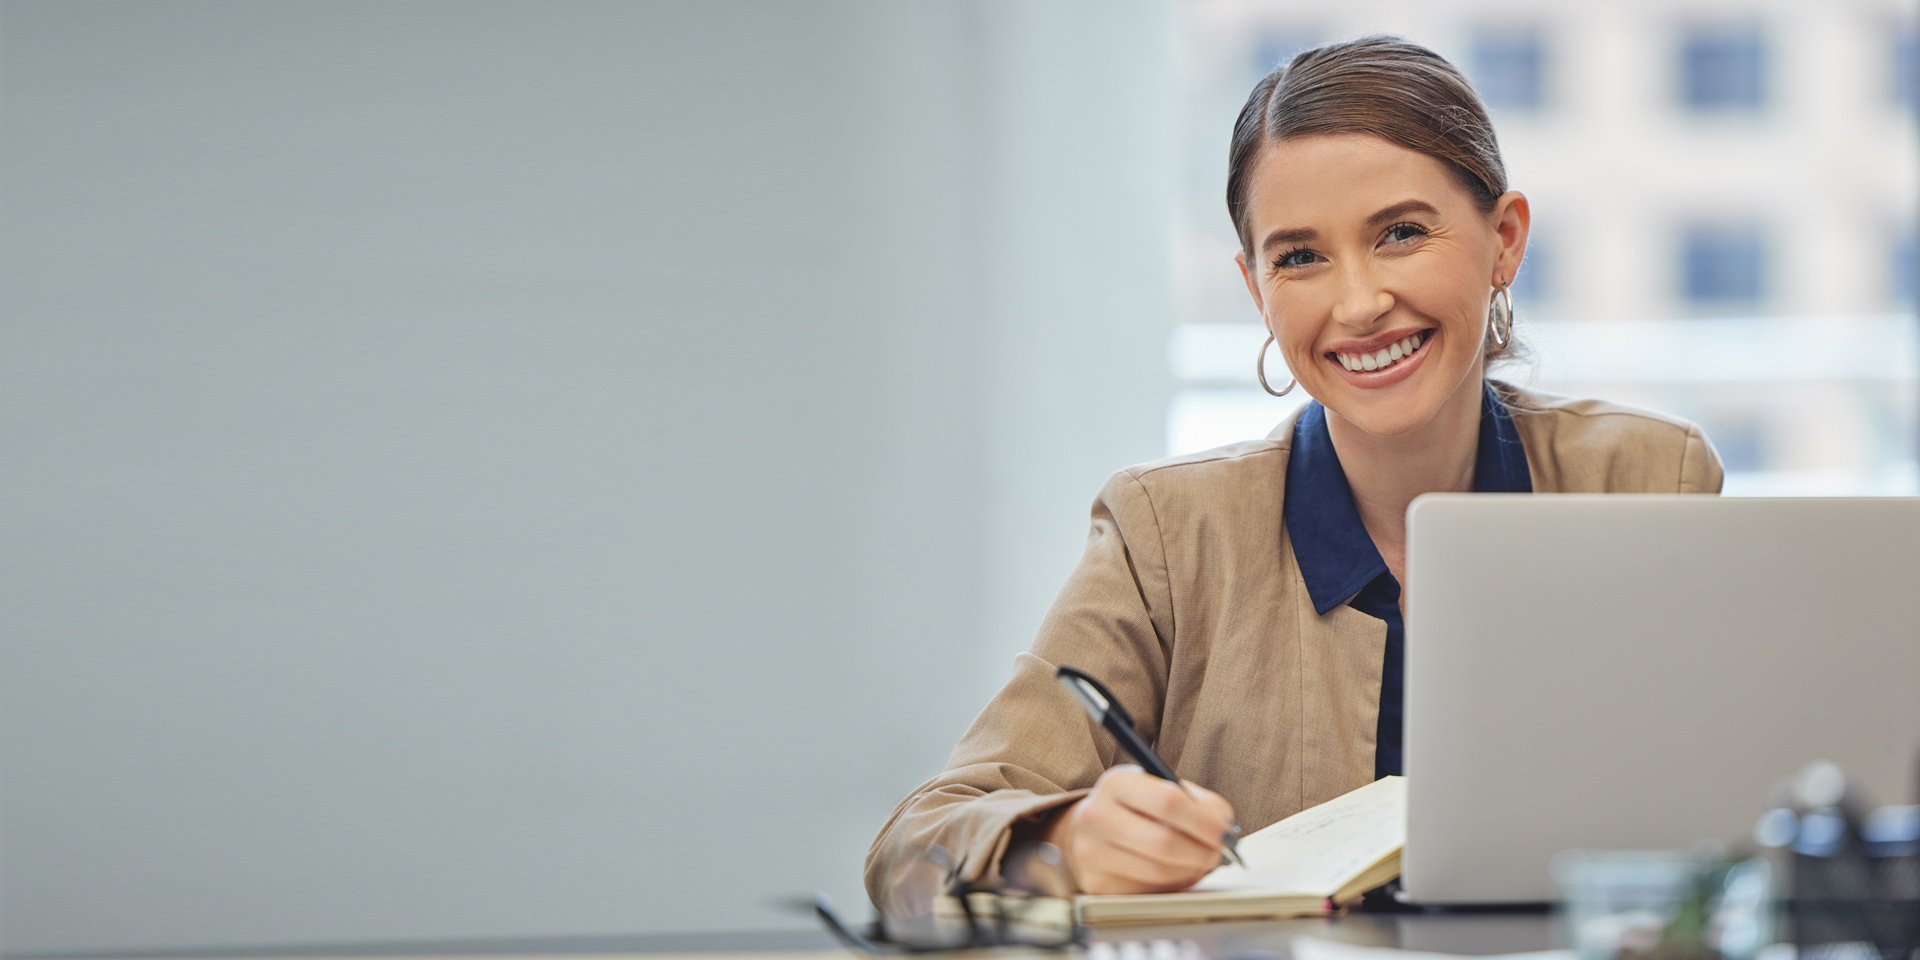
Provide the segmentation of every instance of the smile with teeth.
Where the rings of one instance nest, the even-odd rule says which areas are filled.
[[[1418,332],[1373,353],[1359,354],[1335,352],[1331,354],[1348,371],[1373,371],[1386,368],[1417,352],[1430,338],[1433,331],[1429,329]]]

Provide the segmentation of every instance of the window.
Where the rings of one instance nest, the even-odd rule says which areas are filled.
[[[1470,42],[1468,61],[1470,78],[1489,109],[1537,110],[1545,106],[1544,82],[1545,62],[1543,42],[1536,30],[1482,33]]]
[[[1707,307],[1759,307],[1766,298],[1766,248],[1762,232],[1757,226],[1697,225],[1684,229],[1682,240],[1682,298],[1691,305]]]
[[[1758,111],[1767,107],[1768,49],[1765,38],[1757,26],[1693,27],[1684,33],[1680,45],[1681,102],[1688,110],[1699,112]]]
[[[1763,417],[1752,411],[1737,413],[1723,413],[1715,418],[1711,441],[1722,462],[1724,470],[1730,473],[1748,473],[1763,470],[1773,461],[1767,450],[1766,424]]]

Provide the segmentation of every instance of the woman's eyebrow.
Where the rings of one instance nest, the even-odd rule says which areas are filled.
[[[1294,228],[1290,229],[1277,229],[1270,233],[1263,242],[1261,247],[1263,254],[1269,252],[1275,247],[1283,244],[1302,243],[1312,241],[1318,237],[1317,231],[1310,228]]]
[[[1415,198],[1395,203],[1378,211],[1366,218],[1365,227],[1373,228],[1415,213],[1438,215],[1437,209],[1427,202]],[[1267,235],[1261,247],[1263,253],[1270,251],[1273,247],[1283,244],[1308,242],[1318,238],[1318,232],[1311,228],[1288,228],[1275,230]]]
[[[1368,217],[1365,224],[1369,227],[1375,227],[1414,213],[1421,213],[1438,216],[1438,210],[1426,202],[1416,199],[1409,199],[1384,208]]]

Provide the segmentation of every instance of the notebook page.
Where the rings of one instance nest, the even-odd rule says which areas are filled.
[[[1315,895],[1330,894],[1349,880],[1405,843],[1405,778],[1393,775],[1303,811],[1242,838],[1238,847],[1248,867],[1229,865],[1217,868],[1191,888],[1196,891],[1262,890]]]

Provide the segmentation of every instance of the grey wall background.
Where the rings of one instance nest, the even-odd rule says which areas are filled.
[[[1168,13],[1160,3],[679,3],[505,0],[7,0],[0,17],[5,319],[0,362],[3,750],[0,832],[5,947],[12,953],[807,927],[774,901],[822,888],[853,901],[866,843],[898,797],[933,770],[1023,646],[1084,539],[1086,507],[1107,471],[1159,454],[1167,388]]]

